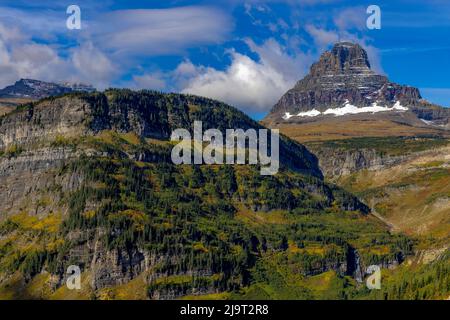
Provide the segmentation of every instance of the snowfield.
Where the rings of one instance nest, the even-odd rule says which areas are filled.
[[[342,116],[350,114],[369,113],[373,113],[392,111],[406,111],[409,109],[401,105],[400,101],[398,101],[391,107],[377,105],[377,101],[368,107],[358,107],[350,104],[348,99],[341,108],[331,108],[321,112],[315,109],[305,112],[301,112],[296,115],[293,115],[288,112],[286,112],[282,119],[288,120],[293,117],[315,117],[321,115],[329,115]]]

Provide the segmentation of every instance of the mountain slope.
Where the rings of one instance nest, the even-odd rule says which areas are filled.
[[[447,144],[441,147],[428,148],[421,152],[400,156],[390,165],[375,167],[368,166],[366,170],[356,170],[350,174],[340,176],[337,180],[338,184],[357,194],[379,214],[393,225],[398,230],[411,234],[419,235],[425,238],[433,239],[438,243],[450,244],[450,238],[450,176],[450,148],[450,140]]]
[[[334,281],[344,284],[350,281],[352,285],[345,290],[360,290],[365,267],[374,261],[392,269],[412,253],[412,241],[401,235],[391,235],[385,225],[367,214],[369,210],[358,199],[341,189],[324,182],[315,157],[301,145],[283,137],[281,152],[282,168],[276,176],[261,176],[257,166],[215,166],[173,165],[170,160],[171,143],[167,140],[172,130],[179,127],[190,129],[194,120],[202,120],[205,128],[257,128],[261,126],[237,110],[219,102],[199,97],[124,90],[109,90],[103,93],[82,93],[47,99],[22,107],[0,119],[1,156],[0,161],[1,194],[0,211],[0,298],[138,298],[169,299],[187,296],[217,295],[230,298],[255,296],[255,289],[270,285],[280,293],[268,297],[320,298],[322,293],[316,291],[308,278],[332,271]],[[83,289],[74,293],[65,287],[67,266],[75,264],[81,267]],[[287,282],[276,280],[270,266],[275,257]],[[344,297],[344,287],[337,287],[329,293]],[[292,292],[289,279],[295,278],[298,288]]]

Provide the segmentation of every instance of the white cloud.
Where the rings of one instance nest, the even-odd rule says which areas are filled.
[[[67,30],[65,26],[66,20],[66,16],[60,13],[65,13],[65,9],[58,12],[53,10],[35,11],[28,12],[23,10],[5,7],[0,7],[0,21],[9,27],[19,29],[27,34],[27,38],[31,38],[31,35],[41,38],[49,38],[54,39],[54,35],[57,33],[63,33]]]
[[[108,86],[111,81],[119,72],[107,56],[93,45],[92,43],[88,42],[74,50],[71,60],[75,69],[75,74],[71,77],[79,81],[93,83],[99,88],[104,88]]]
[[[190,60],[185,60],[177,66],[172,75],[172,79],[176,86],[177,87],[182,90],[190,86],[190,82],[197,77],[202,73],[207,73],[207,68],[200,66],[195,66]]]
[[[223,101],[249,112],[266,112],[273,106],[284,93],[294,85],[296,81],[304,75],[306,70],[305,66],[309,64],[310,57],[299,53],[292,55],[286,54],[286,49],[273,39],[268,40],[260,46],[247,38],[246,42],[252,51],[258,54],[260,60],[256,61],[245,55],[232,51],[230,53],[232,60],[230,65],[224,70],[219,70],[202,66],[195,66],[189,61],[183,62],[176,70],[177,77],[183,79],[185,84],[183,92],[210,97]]]
[[[128,87],[139,90],[141,89],[156,90],[163,90],[167,88],[167,84],[164,78],[164,76],[158,73],[154,73],[156,74],[149,74],[137,75],[133,76],[132,82],[125,85]]]
[[[335,31],[331,31],[323,29],[316,27],[310,24],[305,26],[305,30],[309,33],[318,47],[318,51],[322,51],[321,48],[325,48],[331,44],[335,43],[339,40],[339,36],[337,32]]]
[[[28,41],[27,37],[16,28],[8,28],[4,25],[0,23],[0,88],[12,83],[21,77],[39,77],[44,79],[48,77],[53,70],[57,70],[61,71],[61,66],[62,62],[55,51],[48,46]]]
[[[155,55],[179,54],[188,48],[222,42],[231,30],[233,24],[229,16],[221,11],[210,7],[191,6],[166,9],[121,10],[93,16],[96,20],[87,20],[83,18],[82,29],[69,33],[65,26],[66,18],[65,11],[41,10],[26,11],[4,7],[0,8],[0,87],[8,85],[20,78],[33,78],[49,81],[77,81],[88,82],[101,89],[119,82],[124,73],[134,69],[140,70],[140,59]],[[137,88],[151,86],[158,89],[163,87],[163,83],[147,72],[141,70],[142,74],[135,76],[129,85]],[[66,44],[57,43],[60,36],[70,41]]]
[[[220,10],[209,7],[193,7],[181,7],[166,9],[119,10],[100,16],[98,20],[91,23],[90,32],[100,47],[111,51],[116,55],[154,55],[178,53],[189,47],[196,47],[207,44],[218,43],[224,40],[232,28],[232,20]]]
[[[368,16],[366,12],[366,7],[359,6],[357,7],[353,7],[347,8],[337,13],[334,18],[334,24],[341,30],[347,31],[353,29],[362,30],[366,28],[366,20]]]
[[[300,50],[296,41],[292,41],[288,47],[282,46],[279,42],[272,38],[267,39],[262,45],[258,45],[251,39],[244,39],[245,42],[253,52],[257,53],[262,64],[269,66],[281,73],[288,82],[294,83],[306,74],[310,66],[314,61],[314,56],[303,52]],[[291,49],[290,53],[287,52]]]
[[[61,57],[56,49],[49,45],[38,43],[30,39],[20,30],[16,28],[9,28],[0,23],[0,88],[9,85],[20,78],[32,78],[47,81],[77,81],[88,82],[100,88],[105,87],[116,70],[108,58],[91,44],[87,43],[71,50],[67,57]]]
[[[250,111],[266,111],[286,89],[289,85],[278,71],[268,66],[254,61],[248,57],[235,52],[232,54],[233,62],[226,71],[221,71],[211,68],[199,68],[198,74],[182,92],[205,96],[221,100],[240,107]]]

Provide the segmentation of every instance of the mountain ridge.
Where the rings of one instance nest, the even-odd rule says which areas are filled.
[[[52,96],[56,96],[72,92],[91,92],[95,91],[94,87],[80,83],[69,83],[71,82],[57,83],[47,82],[39,80],[27,79],[22,78],[14,83],[14,84],[6,87],[0,90],[0,98],[17,98],[15,99],[26,98],[36,100]]]
[[[0,148],[6,148],[13,144],[20,145],[24,139],[25,144],[42,137],[45,129],[47,137],[54,137],[60,134],[80,135],[95,134],[104,130],[116,130],[120,132],[134,131],[140,138],[152,138],[168,140],[173,130],[183,128],[192,131],[194,120],[202,121],[204,130],[215,128],[224,132],[228,129],[263,129],[261,125],[240,111],[221,102],[196,96],[176,94],[164,94],[153,91],[143,91],[137,92],[126,89],[111,89],[104,92],[85,93],[81,92],[68,94],[58,97],[49,97],[36,102],[22,105],[18,110],[0,118]],[[280,144],[281,164],[288,163],[293,168],[318,177],[322,176],[317,164],[317,159],[303,146],[281,135]],[[192,111],[193,106],[199,104],[205,107]],[[300,154],[305,155],[304,159],[296,158]],[[51,128],[56,125],[53,121],[57,121],[57,129]],[[70,103],[72,108],[66,108]],[[39,120],[39,126],[35,125]],[[28,129],[24,130],[25,124]]]

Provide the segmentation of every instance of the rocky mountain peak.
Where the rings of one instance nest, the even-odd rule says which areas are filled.
[[[17,98],[40,99],[52,96],[57,96],[63,94],[78,91],[91,92],[95,91],[95,88],[89,85],[81,84],[63,83],[61,84],[31,79],[20,79],[13,84],[4,88],[0,90],[0,98]]]
[[[321,56],[319,61],[312,66],[311,71],[311,75],[318,76],[325,75],[348,74],[373,73],[370,69],[370,64],[367,53],[360,45],[347,42],[340,42],[335,44],[332,50],[326,52]]]
[[[423,104],[422,98],[418,89],[413,87],[401,85],[391,82],[386,76],[378,74],[372,70],[366,50],[361,45],[349,42],[339,42],[330,50],[323,53],[318,61],[312,65],[309,73],[290,90],[284,94],[266,118],[270,122],[287,121],[307,119],[320,116],[341,116],[349,114],[365,113],[370,114],[381,112],[390,112],[401,113],[415,108]]]

